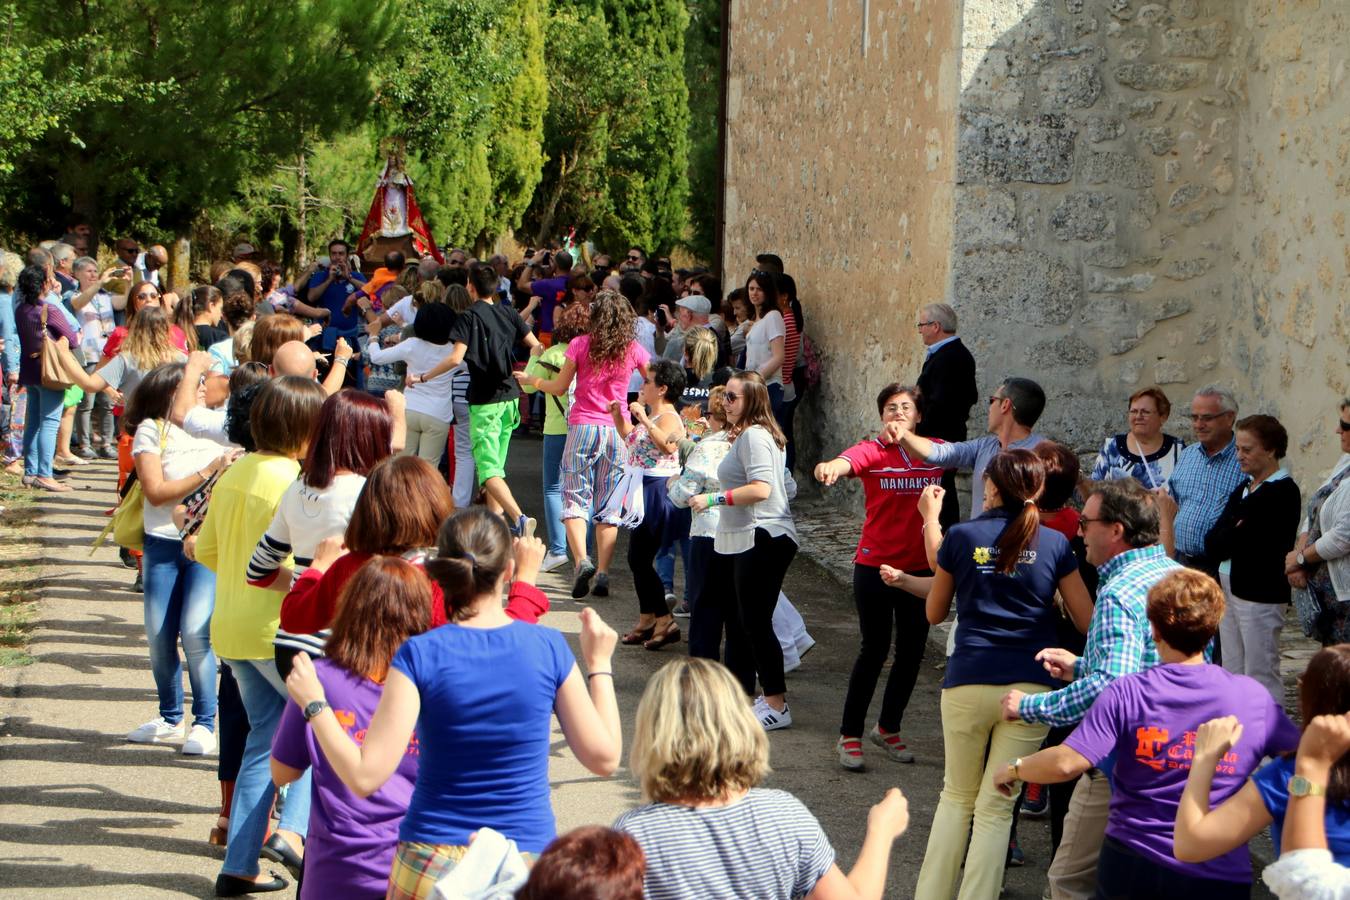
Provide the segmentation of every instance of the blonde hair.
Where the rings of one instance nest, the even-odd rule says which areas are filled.
[[[712,372],[716,364],[718,351],[717,339],[711,328],[696,326],[685,336],[686,354],[689,361],[689,367],[700,381]]]
[[[162,364],[180,361],[183,357],[182,353],[172,342],[169,319],[164,310],[158,307],[146,307],[131,317],[126,337],[119,351],[132,360],[140,371],[147,372]]]
[[[730,426],[725,406],[725,396],[726,388],[721,384],[710,389],[707,412],[707,419],[720,421],[724,429]]]
[[[252,338],[256,321],[248,320],[241,324],[235,331],[232,337],[236,365],[250,361],[250,352]]]
[[[445,303],[457,313],[462,313],[468,310],[473,301],[464,285],[452,284],[445,289]]]
[[[647,801],[685,803],[718,798],[757,786],[770,771],[767,735],[753,714],[743,690],[728,670],[718,662],[699,658],[678,658],[664,665],[648,682],[638,706],[629,764]]]
[[[434,279],[423,281],[415,290],[415,304],[419,307],[426,304],[445,302],[446,287]]]

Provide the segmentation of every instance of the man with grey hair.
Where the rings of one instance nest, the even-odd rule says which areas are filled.
[[[60,291],[62,302],[71,310],[70,299],[78,287],[72,269],[77,254],[73,246],[57,240],[49,248],[52,260],[52,271],[60,285]]]
[[[978,398],[975,360],[957,335],[957,317],[953,308],[947,303],[932,303],[921,307],[917,327],[926,349],[924,362],[917,382],[920,392],[922,419],[916,431],[919,435],[951,442],[958,442],[967,440],[967,422],[971,408]],[[949,470],[944,474],[942,485],[946,492],[940,517],[941,526],[945,529],[959,520],[959,504],[955,487],[955,470]]]
[[[419,282],[429,281],[435,278],[437,272],[439,271],[440,265],[434,257],[428,255],[422,257],[417,264],[417,274]]]
[[[66,302],[79,318],[80,351],[86,372],[92,374],[100,363],[104,346],[116,326],[115,309],[125,306],[126,295],[114,297],[105,286],[121,270],[117,266],[99,274],[97,260],[87,256],[75,260],[71,268],[79,285]],[[76,456],[88,460],[96,458],[116,459],[117,436],[114,427],[111,400],[107,394],[85,392],[76,412],[71,449]]]
[[[1192,400],[1190,418],[1196,441],[1182,451],[1168,481],[1166,492],[1160,491],[1159,505],[1162,516],[1163,540],[1176,559],[1183,564],[1217,576],[1218,561],[1205,557],[1205,538],[1222,513],[1228,498],[1245,478],[1238,463],[1234,433],[1238,405],[1231,391],[1218,385],[1208,385],[1197,391]]]

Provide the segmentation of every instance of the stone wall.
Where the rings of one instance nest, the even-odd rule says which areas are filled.
[[[854,0],[785,0],[769,3],[736,1],[731,4],[724,269],[729,289],[750,274],[756,252],[779,252],[799,284],[810,336],[822,350],[826,375],[822,388],[798,413],[798,439],[807,460],[816,452],[832,453],[876,429],[877,420],[871,397],[890,380],[916,377],[923,357],[914,330],[918,306],[944,296],[952,225],[951,203],[956,103],[956,19],[948,0],[907,0],[903,3]]]
[[[1042,430],[1088,452],[1124,424],[1125,397],[1136,387],[1159,383],[1182,405],[1199,382],[1234,378],[1222,347],[1221,323],[1232,300],[1230,223],[1238,126],[1232,85],[1236,77],[1231,0],[1185,0],[1168,5],[1120,0],[966,0],[964,11],[954,243],[950,290],[988,387],[1009,373],[1033,377],[1046,386],[1049,402]],[[1188,430],[1180,409],[1168,430]]]
[[[1232,385],[1245,412],[1272,412],[1287,422],[1292,438],[1291,462],[1302,482],[1329,466],[1339,453],[1330,427],[1337,395],[1350,393],[1345,197],[1350,191],[1350,103],[1344,86],[1350,4],[1332,0],[999,0],[732,4],[726,267],[741,274],[757,248],[781,251],[808,298],[808,330],[826,352],[826,384],[819,410],[803,410],[833,449],[872,421],[870,391],[893,375],[912,374],[922,357],[912,326],[917,305],[944,294],[962,315],[961,332],[978,359],[982,391],[1011,373],[1033,377],[1045,385],[1050,400],[1041,430],[1089,454],[1125,424],[1126,396],[1138,387],[1160,383],[1178,407],[1167,429],[1189,437],[1186,409],[1192,390],[1210,381]],[[864,56],[858,6],[870,11],[870,47]]]
[[[1310,477],[1329,467],[1338,453],[1333,427],[1338,398],[1350,396],[1350,245],[1347,241],[1347,199],[1350,193],[1350,99],[1346,82],[1347,46],[1350,41],[1350,6],[1337,0],[1251,0],[1244,14],[1246,93],[1239,134],[1232,279],[1235,307],[1230,336],[1232,358],[1251,383],[1253,393],[1277,411],[1291,435],[1291,456],[1305,490],[1312,486]]]

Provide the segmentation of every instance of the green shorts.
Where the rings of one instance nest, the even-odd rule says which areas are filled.
[[[477,484],[481,487],[489,477],[505,477],[505,465],[512,433],[520,424],[519,400],[512,400],[494,403],[470,405],[469,410],[472,453],[475,464]]]

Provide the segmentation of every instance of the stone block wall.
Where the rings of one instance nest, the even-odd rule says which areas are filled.
[[[1334,426],[1338,398],[1350,396],[1350,252],[1346,221],[1350,198],[1350,86],[1346,81],[1350,42],[1350,5],[1336,0],[1250,0],[1244,13],[1246,79],[1235,169],[1237,180],[1231,279],[1235,303],[1228,336],[1234,365],[1289,429],[1294,470],[1305,490],[1316,485],[1311,478],[1329,467],[1339,454]]]
[[[1125,424],[1126,397],[1136,388],[1160,383],[1177,406],[1167,430],[1189,437],[1186,409],[1192,390],[1211,381],[1232,386],[1244,411],[1278,414],[1292,433],[1291,463],[1301,482],[1309,482],[1339,456],[1332,427],[1337,397],[1350,394],[1350,256],[1344,207],[1350,188],[1350,102],[1345,83],[1350,31],[1350,5],[1339,0],[837,0],[733,3],[727,175],[726,271],[743,276],[756,249],[780,251],[804,290],[810,334],[824,350],[826,381],[817,406],[799,413],[831,451],[871,426],[871,395],[882,382],[916,372],[922,357],[913,329],[916,308],[936,295],[950,300],[962,318],[961,333],[978,359],[982,391],[1011,373],[1033,377],[1046,386],[1049,402],[1041,430],[1088,454]],[[976,408],[971,430],[980,432],[985,410]]]
[[[1238,126],[1233,83],[1237,77],[1232,0],[1183,0],[1169,4],[1114,0],[966,0],[964,10],[953,255],[949,291],[988,387],[1010,373],[1036,378],[1047,390],[1049,400],[1042,430],[1088,453],[1123,425],[1127,397],[1135,388],[1160,383],[1181,406],[1199,382],[1232,380],[1220,327],[1232,297],[1230,223]],[[1168,430],[1189,430],[1179,409]]]
[[[917,308],[945,294],[953,222],[951,208],[955,129],[957,16],[948,0],[778,0],[763,2],[732,1],[731,9],[724,250],[723,264],[728,290],[745,282],[758,251],[779,252],[799,285],[809,334],[821,350],[826,374],[821,392],[808,398],[798,414],[798,439],[806,461],[818,453],[832,454],[877,428],[873,395],[890,380],[917,378],[923,354],[915,330]]]

